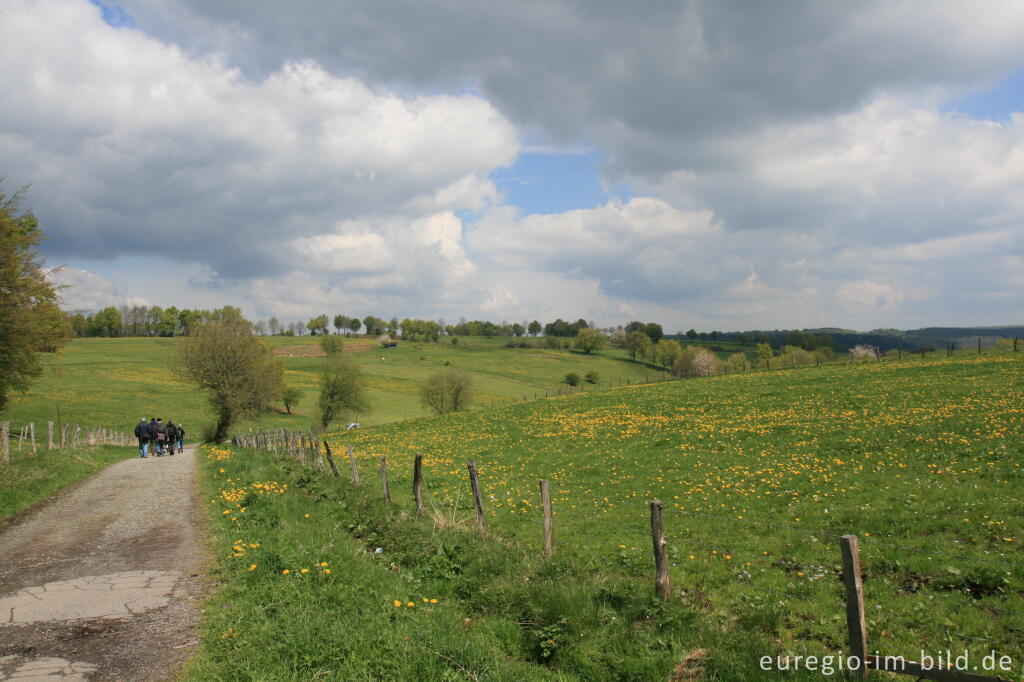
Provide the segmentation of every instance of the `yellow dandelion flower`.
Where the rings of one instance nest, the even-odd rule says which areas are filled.
[[[393,601],[393,605],[396,607],[400,607],[402,606],[402,602],[401,601],[396,599],[396,600]]]
[[[288,569],[283,569],[282,574],[286,575],[290,574],[290,570]]]
[[[255,570],[257,567],[257,565],[255,563],[250,565],[248,570],[251,571]]]

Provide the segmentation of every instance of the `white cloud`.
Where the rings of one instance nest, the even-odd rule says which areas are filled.
[[[114,307],[140,305],[150,305],[149,301],[141,297],[126,295],[122,288],[110,280],[94,273],[77,268],[64,266],[51,269],[47,274],[58,287],[65,310],[85,312],[94,311],[110,306]]]

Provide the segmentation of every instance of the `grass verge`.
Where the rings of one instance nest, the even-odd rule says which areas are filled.
[[[756,619],[735,619],[727,627],[711,626],[693,595],[678,594],[668,603],[655,598],[651,579],[623,574],[612,565],[565,552],[549,560],[497,533],[483,542],[459,512],[437,511],[423,519],[386,507],[367,490],[270,454],[242,449],[204,447],[204,483],[214,535],[215,571],[222,587],[207,606],[202,646],[184,673],[185,680],[346,679],[443,680],[774,680],[778,673],[758,670],[757,654],[777,651],[769,631]],[[788,679],[820,679],[820,674],[800,672]]]
[[[97,446],[88,448],[42,451],[35,457],[16,456],[8,465],[0,467],[0,523],[46,499],[68,485],[86,479],[110,465],[136,455],[136,450],[128,447],[108,446]]]

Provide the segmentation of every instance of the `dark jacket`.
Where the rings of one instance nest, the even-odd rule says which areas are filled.
[[[134,432],[136,437],[142,440],[150,440],[149,427],[148,423],[144,422],[141,422],[136,425]]]
[[[180,440],[184,440],[185,432],[185,431],[182,426],[177,426],[176,429],[177,429],[178,439]]]
[[[148,425],[149,438],[152,440],[156,438],[157,432],[157,422],[153,419]]]
[[[168,421],[166,426],[167,434],[167,438],[169,442],[175,442],[177,439],[177,429],[172,421]]]

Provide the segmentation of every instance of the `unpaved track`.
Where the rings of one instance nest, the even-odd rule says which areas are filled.
[[[135,458],[114,465],[33,512],[0,529],[0,680],[160,680],[172,678],[193,647],[203,559],[199,533],[201,506],[197,504],[196,452],[188,447],[183,454],[158,458]]]

